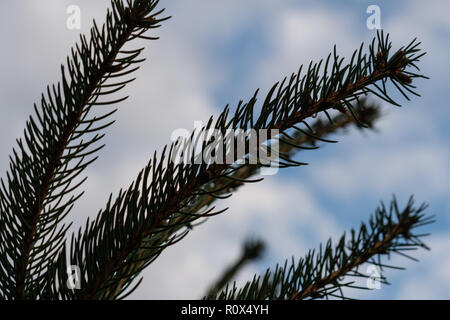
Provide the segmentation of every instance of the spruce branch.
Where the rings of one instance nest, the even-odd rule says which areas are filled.
[[[318,149],[317,142],[322,141],[330,143],[337,142],[328,138],[329,135],[337,133],[352,126],[359,128],[373,128],[375,123],[380,117],[380,106],[372,102],[365,98],[363,98],[352,104],[353,112],[354,117],[345,113],[340,113],[332,118],[330,122],[318,119],[310,126],[311,130],[307,132],[296,131],[291,138],[284,137],[280,139],[280,143],[279,152],[289,158],[293,157],[297,151]],[[215,192],[214,195],[221,195],[228,194],[244,184],[241,180],[245,180],[257,174],[261,166],[255,165],[247,165],[235,171],[231,176],[237,179],[232,180],[225,178],[220,178],[215,181],[213,186],[209,188],[210,193],[215,189],[220,191]],[[211,195],[206,195],[202,199],[203,201],[197,207],[197,211],[203,207],[209,205],[218,198]]]
[[[69,249],[65,247],[54,266],[54,276],[62,280],[66,269],[66,252],[69,253],[69,262],[80,267],[82,271],[82,289],[74,292],[65,288],[51,288],[53,296],[64,298],[103,299],[117,298],[142,270],[155,259],[168,246],[182,239],[190,229],[193,221],[217,214],[224,211],[213,212],[214,208],[193,214],[189,210],[190,206],[206,194],[204,187],[220,178],[237,181],[231,174],[239,169],[230,164],[177,164],[172,161],[174,151],[181,145],[175,143],[165,148],[159,159],[156,154],[126,191],[121,190],[114,200],[111,196],[106,206],[95,220],[87,223],[85,229],[73,238]],[[372,42],[367,53],[363,53],[363,46],[355,51],[349,63],[343,64],[344,59],[336,55],[336,49],[328,57],[322,67],[323,61],[310,65],[303,76],[301,67],[298,73],[272,87],[261,106],[258,117],[254,113],[258,92],[246,103],[240,102],[233,116],[229,118],[230,109],[228,105],[215,122],[211,119],[201,132],[206,132],[215,128],[223,132],[227,129],[279,129],[281,134],[286,134],[290,130],[312,135],[306,120],[322,112],[329,117],[332,110],[347,110],[354,114],[352,103],[371,92],[392,104],[398,105],[388,94],[389,83],[407,96],[405,92],[416,94],[412,83],[413,79],[426,77],[412,71],[423,54],[414,40],[391,55],[392,46],[388,38],[381,31]],[[302,164],[285,158],[281,166],[297,166]],[[202,142],[202,151],[213,145],[212,141]],[[118,291],[114,289],[123,281],[127,284]],[[132,268],[136,265],[141,265],[138,270]],[[194,150],[191,159],[196,157]],[[299,125],[307,127],[302,129]]]
[[[318,251],[311,250],[296,263],[293,258],[290,264],[286,261],[283,266],[277,265],[274,271],[268,269],[263,276],[256,275],[240,289],[234,284],[215,296],[215,298],[223,300],[242,300],[287,299],[294,300],[327,298],[332,297],[347,298],[342,289],[348,288],[371,289],[363,287],[354,286],[354,281],[347,281],[350,277],[369,278],[373,275],[358,271],[364,263],[370,263],[378,267],[380,271],[379,279],[373,279],[387,284],[386,278],[382,274],[383,268],[404,269],[384,264],[381,259],[395,253],[414,260],[417,260],[403,252],[420,248],[429,249],[421,240],[426,234],[417,234],[412,231],[416,228],[433,222],[433,217],[425,215],[424,211],[427,206],[423,204],[416,209],[412,196],[403,210],[399,210],[395,197],[387,210],[383,202],[370,219],[368,224],[362,223],[358,231],[351,229],[349,238],[345,233],[334,246],[331,240],[320,246]]]
[[[84,35],[80,37],[80,42],[72,51],[66,66],[61,66],[61,81],[55,85],[48,86],[46,94],[41,97],[40,106],[34,105],[35,113],[27,122],[23,139],[17,140],[18,148],[13,150],[14,157],[10,157],[10,169],[7,175],[7,184],[1,179],[0,200],[0,295],[5,298],[24,299],[35,299],[47,280],[49,264],[56,258],[62,247],[68,227],[60,223],[83,193],[76,191],[86,178],[77,180],[87,166],[96,160],[95,153],[104,146],[96,146],[105,134],[97,133],[115,122],[107,120],[116,110],[93,115],[93,108],[119,103],[128,97],[111,100],[104,100],[108,95],[116,93],[132,80],[116,81],[120,78],[132,73],[143,59],[138,59],[142,49],[127,51],[122,50],[126,43],[137,38],[157,39],[143,36],[148,29],[157,28],[163,19],[156,18],[161,12],[154,12],[158,1],[128,0],[126,7],[122,1],[112,0],[112,10],[107,13],[106,22],[100,30],[94,21],[89,42]]]
[[[280,152],[290,157],[298,150],[300,145],[305,150],[314,149],[318,139],[323,141],[330,134],[335,133],[352,125],[361,128],[360,123],[367,127],[372,128],[375,122],[380,116],[380,107],[367,99],[363,98],[354,105],[354,113],[358,120],[357,122],[351,115],[340,113],[334,117],[331,122],[324,121],[318,118],[311,127],[314,135],[296,132],[293,139],[293,143],[288,144],[281,141],[280,146]],[[227,198],[240,187],[245,184],[241,180],[246,180],[257,174],[261,166],[249,164],[240,168],[230,175],[237,180],[231,180],[227,178],[218,178],[214,182],[204,187],[205,194],[192,201],[190,205],[184,210],[187,214],[196,215],[204,209],[210,208],[217,199]],[[139,253],[140,261],[134,264],[130,264],[127,270],[127,274],[131,276],[136,273],[136,270],[141,270],[145,263],[144,257],[153,254],[154,248],[147,249],[143,248]],[[108,291],[114,290],[116,296],[118,296],[128,282],[127,278],[122,279]],[[176,222],[182,223],[186,216],[180,216]],[[198,224],[204,223],[206,221],[201,221],[188,227],[191,228]]]
[[[245,241],[243,246],[242,251],[238,259],[234,262],[227,268],[216,282],[212,285],[207,294],[207,297],[215,297],[220,291],[223,287],[229,283],[244,266],[251,262],[260,258],[264,252],[265,248],[265,243],[261,240],[254,240],[250,239]]]

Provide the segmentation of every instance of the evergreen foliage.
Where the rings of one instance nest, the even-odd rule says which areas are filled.
[[[102,28],[94,22],[89,38],[82,36],[61,68],[61,78],[58,83],[48,86],[27,122],[23,138],[19,138],[10,158],[10,168],[1,182],[0,195],[0,299],[121,299],[129,295],[140,282],[136,280],[142,270],[154,261],[164,249],[179,241],[200,222],[225,210],[215,210],[214,202],[227,197],[247,183],[258,182],[260,178],[252,179],[265,164],[232,163],[176,163],[171,161],[180,148],[193,160],[198,156],[195,146],[186,149],[186,141],[178,141],[166,147],[160,155],[155,154],[130,185],[115,196],[111,195],[104,208],[77,233],[69,235],[63,222],[82,195],[83,171],[97,159],[105,129],[115,122],[111,119],[116,110],[104,106],[114,106],[127,98],[108,98],[120,92],[134,79],[130,76],[145,60],[140,56],[144,48],[128,48],[136,39],[157,40],[152,31],[167,19],[158,8],[158,0],[112,0]],[[424,54],[416,39],[394,51],[388,35],[380,31],[366,49],[363,45],[347,60],[338,55],[336,48],[324,59],[300,68],[297,72],[275,84],[261,100],[258,89],[247,102],[240,101],[234,109],[227,105],[217,118],[212,117],[199,132],[207,133],[216,128],[224,134],[227,129],[277,129],[280,133],[280,149],[278,166],[282,168],[305,165],[293,159],[296,150],[316,150],[318,141],[333,142],[327,136],[352,125],[362,128],[372,127],[379,116],[379,107],[364,98],[370,93],[392,105],[399,105],[392,97],[391,91],[400,92],[408,101],[410,95],[417,95],[413,81],[418,78],[427,78],[420,73],[417,63]],[[344,296],[340,288],[351,285],[342,281],[343,275],[360,275],[356,268],[366,261],[383,267],[379,258],[389,253],[425,246],[411,230],[430,221],[423,213],[424,207],[414,208],[411,201],[401,212],[393,200],[389,211],[384,207],[379,208],[367,226],[363,224],[358,232],[352,231],[350,238],[343,236],[335,247],[330,242],[317,252],[312,251],[297,263],[287,264],[252,280],[242,290],[234,287],[219,291],[231,276],[208,294],[208,298],[231,299],[295,299]],[[72,265],[79,266],[81,273],[81,289],[73,290],[67,286],[67,269]],[[210,139],[201,143],[201,152],[217,145],[217,141]],[[325,119],[315,117],[322,113]],[[237,150],[224,150],[233,153]]]

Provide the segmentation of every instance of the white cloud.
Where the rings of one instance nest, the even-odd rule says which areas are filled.
[[[448,182],[447,178],[449,173],[448,156],[441,146],[417,145],[408,146],[400,145],[396,148],[371,150],[367,149],[359,150],[338,156],[331,160],[319,161],[312,166],[310,178],[331,194],[339,195],[347,199],[363,194],[382,195],[404,191],[434,197],[444,195]]]
[[[272,176],[270,180],[247,185],[227,201],[217,201],[218,208],[230,207],[229,211],[221,215],[211,218],[205,224],[195,228],[182,242],[170,248],[143,273],[145,281],[132,297],[143,299],[154,298],[195,298],[201,296],[209,285],[220,275],[224,267],[235,260],[244,239],[250,236],[262,237],[268,246],[268,255],[272,261],[282,262],[293,255],[297,258],[305,254],[307,250],[326,240],[332,235],[337,236],[342,232],[338,223],[317,204],[316,200],[303,185],[283,182]],[[257,269],[251,266],[239,275],[238,283],[250,280]],[[268,267],[274,267],[276,262],[272,262]]]
[[[422,252],[419,256],[420,262],[412,264],[408,267],[407,274],[401,278],[401,281],[395,283],[398,289],[395,299],[450,299],[450,257],[448,253],[450,252],[450,238],[447,232],[433,235],[425,242],[430,246],[431,251]]]
[[[383,116],[376,124],[377,132],[368,132],[362,135],[353,130],[348,134],[343,136],[333,157],[322,157],[315,160],[308,169],[308,178],[322,189],[327,191],[329,195],[342,197],[344,200],[369,194],[373,197],[386,197],[393,193],[418,194],[421,198],[426,196],[429,201],[441,198],[447,194],[450,174],[450,155],[441,136],[440,129],[434,123],[432,116],[424,112],[425,107],[412,104],[400,109],[384,108]]]
[[[107,146],[100,158],[87,172],[90,178],[83,187],[87,193],[71,216],[81,225],[87,215],[94,216],[104,205],[110,191],[116,193],[119,187],[127,186],[146,163],[153,150],[168,142],[172,130],[179,127],[191,128],[194,120],[206,120],[210,115],[218,113],[212,97],[213,89],[220,91],[235,84],[225,64],[211,50],[211,45],[230,45],[249,24],[256,23],[262,30],[269,49],[251,58],[254,68],[250,74],[243,72],[239,75],[247,87],[266,87],[298,68],[300,64],[326,57],[335,42],[339,52],[346,55],[359,46],[358,30],[353,29],[355,16],[362,16],[350,10],[326,10],[318,4],[304,8],[296,8],[287,2],[270,1],[219,2],[194,0],[167,2],[168,14],[175,14],[158,32],[162,40],[146,44],[145,54],[149,59],[137,75],[139,79],[125,90],[132,98],[121,105],[115,126],[108,130]],[[213,218],[190,234],[183,242],[169,249],[145,271],[144,283],[132,297],[137,298],[197,298],[206,287],[236,255],[243,239],[249,234],[263,235],[271,245],[270,257],[275,263],[294,254],[297,258],[306,250],[333,235],[338,236],[343,230],[335,219],[325,212],[307,186],[316,181],[330,194],[337,194],[347,199],[359,194],[393,192],[403,188],[435,197],[446,197],[450,174],[447,141],[443,139],[430,114],[441,114],[442,110],[430,102],[433,92],[418,103],[426,105],[415,111],[408,108],[405,112],[393,111],[380,126],[383,136],[374,137],[380,143],[368,144],[374,140],[344,137],[357,145],[339,145],[337,157],[317,161],[309,167],[301,169],[311,173],[304,182],[287,183],[278,177],[272,177],[261,183],[244,187],[227,202],[231,208],[229,212]],[[0,25],[8,20],[5,43],[10,43],[13,49],[0,52],[2,110],[9,117],[0,117],[0,126],[4,131],[0,147],[10,146],[16,136],[21,134],[25,118],[47,83],[57,80],[59,62],[63,62],[70,46],[77,39],[77,33],[65,29],[65,2],[47,0],[46,5],[28,0],[29,7],[10,2],[0,12]],[[426,66],[440,79],[449,79],[442,70],[448,70],[447,51],[439,48],[448,46],[439,32],[449,32],[448,2],[440,1],[437,7],[421,1],[409,1],[403,11],[389,21],[383,21],[394,38],[403,41],[418,35],[431,53],[425,58]],[[404,286],[398,297],[416,297],[428,291],[430,296],[443,297],[439,279],[448,284],[448,249],[444,244],[449,241],[442,237],[431,243],[437,258],[423,265],[424,278]],[[88,30],[92,17],[103,19],[104,2],[77,1],[83,10],[83,31]],[[240,276],[241,280],[248,278],[256,269],[251,266]],[[11,12],[22,12],[17,19],[5,19]],[[0,167],[5,170],[7,158],[3,157]],[[433,82],[443,87],[448,81]],[[242,57],[237,51],[233,63]],[[12,64],[17,59],[21,64]]]
[[[351,29],[352,25],[352,20],[350,15],[344,11],[326,10],[319,5],[311,8],[296,8],[288,6],[284,7],[270,20],[266,26],[268,39],[271,39],[270,45],[271,49],[270,53],[265,53],[264,59],[261,59],[257,68],[254,79],[262,81],[265,86],[271,85],[276,80],[298,70],[302,63],[306,68],[311,60],[318,62],[321,58],[326,58],[333,49],[333,44],[337,45],[338,54],[345,56],[353,51],[359,43],[356,40]]]

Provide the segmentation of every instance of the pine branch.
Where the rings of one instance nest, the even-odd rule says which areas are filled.
[[[298,131],[294,133],[293,137],[287,136],[280,138],[279,152],[289,158],[293,157],[296,151],[317,149],[317,142],[322,141],[330,143],[336,142],[327,138],[328,135],[336,133],[353,125],[360,129],[362,124],[365,127],[372,128],[375,122],[380,116],[379,106],[372,103],[363,98],[352,106],[354,114],[354,117],[345,113],[341,113],[331,119],[331,121],[325,121],[321,119],[316,120],[311,127],[310,133]],[[257,174],[261,166],[255,165],[247,165],[234,172],[231,176],[237,180],[223,178],[217,179],[208,191],[219,190],[212,195],[205,195],[202,202],[198,204],[196,212],[205,206],[210,205],[218,198],[214,196],[220,196],[228,194],[244,184],[241,180],[246,180]]]
[[[193,214],[189,211],[190,205],[206,194],[204,187],[220,178],[234,179],[231,174],[238,169],[229,164],[175,164],[172,160],[174,151],[181,145],[174,143],[169,148],[165,148],[160,159],[155,155],[153,159],[126,191],[121,191],[114,201],[111,196],[106,207],[92,223],[88,222],[85,229],[72,239],[69,260],[71,264],[80,266],[82,273],[82,289],[75,292],[61,287],[51,293],[62,298],[105,299],[116,298],[118,293],[110,288],[115,288],[124,280],[128,286],[138,273],[155,259],[168,246],[182,239],[189,230],[193,221],[219,213],[211,210]],[[388,80],[402,92],[407,91],[415,94],[412,79],[425,77],[410,70],[422,55],[415,40],[391,55],[391,43],[381,32],[369,47],[369,53],[364,55],[362,47],[354,53],[350,62],[343,66],[343,60],[335,52],[329,55],[323,68],[321,63],[311,64],[303,77],[301,70],[270,90],[255,121],[254,111],[258,90],[250,101],[244,104],[240,102],[233,116],[228,120],[230,110],[228,105],[214,124],[212,117],[202,131],[208,132],[215,127],[223,132],[227,129],[279,129],[282,134],[290,130],[308,132],[297,124],[309,125],[304,121],[322,111],[328,116],[328,112],[335,109],[342,110],[346,108],[353,114],[352,102],[369,93],[377,95],[393,104],[398,105],[387,93]],[[66,268],[66,247],[54,267],[55,275],[62,281]],[[297,162],[287,159],[282,166],[299,166]],[[129,269],[140,263],[142,267],[130,276]],[[214,144],[211,140],[202,143],[202,151]],[[141,256],[142,250],[147,250],[145,256]],[[191,160],[196,156],[193,150]]]
[[[339,130],[347,128],[351,125],[355,125],[360,129],[362,124],[366,127],[372,128],[374,123],[379,117],[379,106],[372,104],[364,98],[354,104],[354,114],[357,120],[351,116],[341,113],[334,117],[331,122],[326,122],[320,119],[315,121],[311,128],[314,135],[296,132],[290,144],[280,142],[280,152],[286,156],[291,157],[295,151],[303,149],[314,149],[318,139],[324,141],[326,136]],[[246,180],[257,174],[261,166],[249,164],[235,171],[230,176],[238,180],[231,180],[227,178],[218,178],[211,184],[204,187],[205,194],[192,201],[184,211],[186,214],[195,215],[211,206],[218,199],[228,198],[236,189],[245,184],[241,180]],[[130,276],[137,274],[137,270],[141,270],[145,264],[145,257],[154,254],[154,248],[146,249],[139,250],[138,258],[139,262],[135,264],[130,264],[127,270],[126,274]],[[113,291],[117,297],[123,290],[124,285],[130,281],[127,277],[123,277],[115,286],[112,286],[109,292]],[[185,216],[180,216],[173,222],[182,225]],[[167,241],[170,234],[168,233],[165,238],[160,239]],[[187,225],[190,229],[196,225]],[[203,220],[197,224],[203,223]]]
[[[116,93],[126,85],[130,80],[112,83],[109,80],[125,76],[137,69],[135,65],[143,61],[137,58],[142,50],[122,51],[122,47],[128,42],[136,38],[142,38],[145,31],[158,27],[159,21],[153,12],[158,1],[127,1],[128,8],[119,0],[112,0],[112,11],[108,11],[105,24],[101,30],[94,24],[89,42],[84,35],[68,59],[66,67],[61,66],[62,80],[55,85],[47,87],[47,97],[42,95],[40,107],[35,105],[35,116],[28,119],[24,139],[17,140],[19,150],[13,149],[14,157],[10,158],[10,170],[7,174],[7,184],[1,181],[2,187],[0,191],[0,212],[2,219],[0,223],[0,292],[3,297],[19,299],[34,299],[46,281],[48,265],[57,257],[62,246],[68,226],[60,226],[60,223],[83,193],[75,193],[85,179],[76,180],[86,167],[97,158],[92,156],[104,146],[94,146],[104,135],[97,132],[106,128],[115,121],[105,122],[116,110],[96,116],[92,115],[94,107],[115,104],[126,99],[127,97],[109,101],[102,100],[109,94]]]
[[[235,283],[232,288],[227,288],[215,297],[224,300],[238,300],[289,299],[293,300],[326,298],[330,297],[347,298],[344,294],[343,289],[348,288],[371,289],[362,287],[354,287],[354,281],[347,282],[348,277],[369,278],[373,275],[358,272],[358,268],[365,263],[370,263],[378,267],[380,271],[379,279],[372,279],[386,284],[386,279],[381,273],[384,268],[403,269],[398,267],[386,265],[380,261],[384,257],[389,257],[392,252],[416,260],[402,252],[409,250],[415,250],[419,248],[429,249],[421,240],[424,235],[412,233],[414,229],[432,222],[432,217],[424,215],[425,205],[415,208],[412,197],[406,207],[400,211],[395,198],[391,203],[389,210],[382,204],[376,211],[367,224],[362,223],[358,232],[352,229],[350,233],[350,240],[344,234],[334,247],[330,238],[324,247],[320,246],[319,251],[312,250],[296,264],[294,260],[288,267],[288,260],[281,266],[277,265],[273,272],[269,268],[263,276],[255,275],[243,288],[238,289]]]
[[[369,102],[364,98],[354,105],[354,111],[357,121],[352,116],[341,113],[334,117],[330,123],[319,119],[311,126],[314,136],[299,132],[296,132],[293,143],[288,144],[280,141],[280,152],[288,156],[292,156],[300,147],[307,150],[314,149],[318,139],[324,140],[327,135],[349,127],[351,125],[355,125],[360,129],[362,124],[369,128],[373,127],[374,122],[379,118],[379,106]],[[204,187],[206,193],[194,201],[184,210],[186,214],[195,215],[211,206],[218,199],[228,198],[236,189],[245,184],[240,181],[248,179],[257,174],[261,166],[249,164],[235,171],[231,176],[237,180],[231,180],[227,178],[217,178],[214,183]],[[154,248],[144,249],[139,250],[138,258],[139,262],[128,266],[126,274],[131,277],[141,270],[145,264],[145,257],[154,254]],[[123,291],[123,287],[129,282],[129,278],[124,277],[115,285],[111,286],[108,292],[115,292],[115,298]],[[173,223],[178,223],[182,225],[185,216],[181,216]],[[163,239],[168,241],[169,234]],[[193,228],[194,224],[188,227]],[[203,220],[197,224],[203,223]],[[308,144],[312,146],[305,146]],[[294,145],[298,146],[296,149]]]
[[[261,240],[248,240],[243,244],[242,252],[239,258],[231,265],[226,269],[214,285],[212,285],[208,292],[207,297],[215,297],[220,291],[223,287],[229,283],[244,266],[253,261],[259,259],[262,255],[265,249],[265,243]]]

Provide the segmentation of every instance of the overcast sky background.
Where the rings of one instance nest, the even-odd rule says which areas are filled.
[[[433,250],[417,252],[419,263],[402,259],[394,261],[408,269],[386,273],[393,286],[382,286],[381,290],[354,293],[355,297],[377,299],[450,298],[450,202],[449,198],[450,158],[450,113],[448,105],[450,34],[450,1],[290,1],[268,0],[223,1],[205,0],[170,0],[159,3],[173,17],[156,32],[160,40],[146,43],[145,56],[149,59],[136,74],[137,80],[124,90],[131,98],[121,105],[115,116],[117,123],[107,130],[106,146],[99,160],[87,169],[88,180],[83,187],[87,192],[72,212],[71,217],[77,227],[104,206],[110,193],[128,185],[154,152],[167,143],[173,130],[179,128],[192,129],[195,120],[205,120],[216,114],[228,103],[235,106],[239,100],[250,98],[256,88],[265,90],[275,82],[298,69],[300,64],[326,57],[335,43],[339,53],[347,56],[363,42],[369,42],[376,32],[366,27],[367,5],[377,4],[381,9],[382,27],[392,35],[394,49],[404,45],[417,36],[428,53],[420,64],[423,72],[432,78],[416,82],[422,97],[408,102],[399,97],[405,108],[385,107],[377,132],[351,130],[338,136],[340,142],[314,151],[302,152],[298,158],[311,164],[306,167],[286,169],[260,183],[245,186],[229,200],[216,203],[219,208],[230,207],[227,213],[212,218],[178,244],[166,250],[144,273],[144,282],[131,297],[137,299],[200,298],[207,287],[238,254],[243,240],[249,236],[262,237],[268,244],[267,255],[259,263],[246,267],[237,279],[241,282],[291,256],[300,257],[309,249],[367,220],[381,200],[389,202],[394,192],[403,206],[412,193],[417,201],[430,203],[428,212],[437,215],[437,223],[423,229],[432,233],[427,242]],[[81,8],[83,34],[89,30],[93,18],[102,23],[109,1],[65,0],[7,0],[0,3],[0,31],[2,42],[0,53],[0,129],[0,166],[2,178],[8,166],[8,157],[17,137],[22,135],[25,122],[46,86],[59,80],[59,69],[81,31],[66,29],[67,7],[74,4]]]

